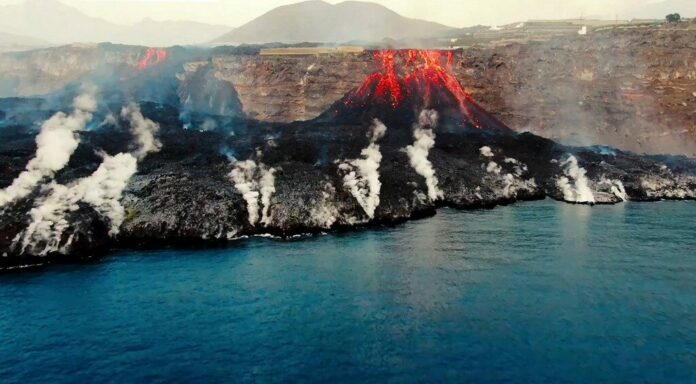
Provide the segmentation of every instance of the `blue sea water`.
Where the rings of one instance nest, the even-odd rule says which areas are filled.
[[[196,250],[120,251],[100,262],[87,265],[53,266],[38,271],[0,275],[0,382],[324,382],[435,382],[696,383],[696,203],[666,202],[589,207],[560,204],[548,200],[486,210],[463,212],[443,209],[434,217],[395,227],[282,242],[262,239],[243,240],[226,249]]]

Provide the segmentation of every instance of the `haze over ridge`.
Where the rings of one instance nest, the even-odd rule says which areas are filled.
[[[616,0],[607,5],[605,0],[571,0],[558,4],[549,0],[501,0],[492,5],[479,2],[453,2],[445,0],[414,1],[377,0],[370,2],[312,1],[298,4],[292,0],[270,0],[253,2],[237,0],[169,0],[159,1],[131,0],[0,0],[0,42],[4,46],[18,45],[37,46],[72,43],[108,42],[156,46],[200,44],[214,41],[219,43],[292,42],[310,41],[321,42],[343,42],[389,38],[430,37],[448,30],[447,26],[459,27],[477,24],[493,25],[530,19],[596,17],[613,18],[662,18],[666,13],[679,12],[685,17],[696,16],[696,2],[689,0]],[[544,1],[549,1],[549,6],[542,6]]]

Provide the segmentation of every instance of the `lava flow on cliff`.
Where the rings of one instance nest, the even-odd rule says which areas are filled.
[[[158,66],[166,61],[169,57],[169,53],[167,50],[158,48],[147,48],[144,54],[137,63],[137,70],[129,66],[122,74],[119,79],[121,83],[133,83],[139,85],[146,83],[143,79],[137,80],[143,73],[150,73],[147,70]],[[151,74],[146,75],[150,76]]]
[[[411,110],[416,113],[424,109],[434,109],[459,124],[478,129],[491,126],[508,129],[505,125],[490,115],[478,105],[464,89],[452,72],[455,62],[454,52],[438,50],[384,50],[373,53],[377,70],[366,78],[358,89],[344,98],[334,109],[336,116],[343,117],[358,114],[384,118],[384,115],[409,114]]]
[[[138,67],[140,70],[144,70],[162,63],[167,59],[168,55],[167,51],[163,49],[152,48],[148,48],[143,59],[139,62]]]

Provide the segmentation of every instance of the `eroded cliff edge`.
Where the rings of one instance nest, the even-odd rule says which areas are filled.
[[[696,154],[696,29],[636,28],[603,31],[584,36],[556,37],[541,41],[499,43],[495,45],[472,48],[457,52],[457,65],[452,71],[466,90],[488,110],[517,131],[528,131],[573,145],[605,144],[636,152]],[[203,64],[211,67],[210,80],[229,83],[237,90],[244,112],[252,118],[270,122],[288,122],[313,119],[352,89],[357,88],[370,71],[372,52],[356,55],[284,56],[260,56],[257,49],[220,48],[202,51],[171,47],[172,57],[179,57],[178,73],[183,77],[197,72]],[[0,94],[6,96],[32,96],[58,91],[71,82],[84,81],[96,72],[115,73],[124,67],[137,66],[146,48],[114,45],[86,46],[82,45],[22,53],[0,55]]]
[[[82,82],[72,83],[42,98],[7,98],[1,100],[0,189],[0,266],[4,268],[97,257],[114,247],[225,243],[241,237],[268,234],[286,236],[393,223],[433,214],[438,207],[481,208],[546,197],[578,204],[616,204],[630,200],[696,199],[696,162],[690,157],[642,155],[605,146],[570,146],[530,133],[516,132],[477,102],[455,75],[462,68],[454,51],[390,50],[370,52],[371,61],[361,82],[311,119],[287,123],[262,120],[250,116],[241,92],[229,81],[222,80],[214,57],[179,49],[147,49],[145,58],[126,64],[101,68]]]

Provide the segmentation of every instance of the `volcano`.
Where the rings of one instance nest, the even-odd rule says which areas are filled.
[[[366,77],[361,86],[334,104],[323,117],[337,120],[343,123],[353,123],[378,118],[383,121],[401,123],[415,121],[419,112],[426,109],[438,111],[442,125],[450,128],[470,130],[483,129],[488,131],[510,133],[511,129],[490,114],[467,93],[452,72],[455,65],[454,51],[432,50],[384,50],[373,52],[375,72]]]
[[[286,237],[373,225],[389,225],[434,214],[439,207],[474,209],[549,197],[570,203],[617,204],[629,200],[696,199],[696,160],[645,156],[614,150],[570,147],[530,133],[516,133],[485,111],[453,76],[456,54],[448,51],[373,51],[375,70],[317,119],[283,123],[267,123],[246,115],[233,83],[219,83],[213,61],[169,47],[165,53],[141,49],[138,64],[120,68],[125,78],[100,82],[99,103],[77,136],[62,110],[51,117],[43,105],[85,105],[77,85],[41,102],[24,99],[4,99],[0,105],[4,128],[0,130],[0,189],[8,197],[0,212],[0,269],[92,258],[113,248],[225,243],[234,239],[267,234]],[[51,145],[37,136],[35,121],[67,122],[59,128],[79,143],[60,170],[49,169],[40,180],[21,175],[33,172],[38,145]],[[157,150],[141,158],[136,150],[156,142]],[[28,193],[16,198],[15,179],[20,186],[33,182]],[[75,116],[89,116],[80,110]],[[102,197],[110,196],[108,206]]]

